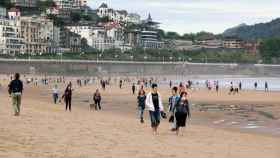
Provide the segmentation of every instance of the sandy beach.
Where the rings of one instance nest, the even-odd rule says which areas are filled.
[[[47,86],[41,85],[37,87],[30,85],[25,86],[22,104],[22,112],[20,117],[14,117],[11,102],[6,89],[7,83],[3,81],[0,94],[0,157],[7,158],[127,158],[154,158],[158,157],[165,158],[183,158],[187,157],[200,158],[279,158],[280,154],[279,148],[280,146],[280,109],[279,105],[280,99],[280,92],[270,92],[270,93],[247,91],[234,96],[227,95],[226,90],[220,92],[219,94],[205,90],[198,90],[189,92],[190,99],[193,104],[192,119],[188,124],[183,136],[177,136],[169,130],[170,126],[167,120],[162,120],[159,131],[159,135],[156,136],[152,134],[149,118],[147,112],[145,114],[145,124],[141,124],[136,117],[136,97],[131,94],[130,85],[127,85],[121,90],[115,86],[110,86],[105,91],[101,91],[103,98],[102,105],[104,110],[100,111],[89,111],[89,105],[92,93],[99,86],[93,85],[80,88],[75,88],[73,95],[73,112],[65,112],[64,104],[53,104],[51,99],[51,86]],[[215,111],[205,110],[206,104],[221,105],[227,105],[244,109],[243,106],[255,109],[245,113],[248,120],[244,120],[240,113],[225,110]],[[277,131],[273,133],[247,129],[241,129],[242,123],[250,122],[253,117],[260,126],[272,127],[279,130],[279,135],[277,135]],[[159,89],[166,102],[167,98],[170,94],[170,90],[166,87],[160,87]],[[218,125],[235,119],[239,122],[237,126],[230,127]],[[260,115],[260,109],[272,115],[273,119]],[[59,85],[61,92],[65,85]]]

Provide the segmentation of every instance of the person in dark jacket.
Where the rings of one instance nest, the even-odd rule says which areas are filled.
[[[99,110],[97,109],[101,110],[101,95],[98,89],[97,89],[93,96],[93,98],[95,106],[95,110]]]
[[[66,106],[65,108],[67,112],[68,108],[71,113],[71,109],[72,95],[72,91],[73,91],[71,82],[67,85],[67,89],[66,87],[63,97],[62,95],[62,99],[64,99]]]
[[[132,86],[132,92],[134,96],[136,90],[136,86],[134,82]]]
[[[144,115],[145,105],[146,97],[144,89],[140,89],[140,91],[139,91],[137,99],[138,105],[139,115],[141,124],[142,123],[144,123]]]
[[[12,97],[12,102],[14,110],[14,114],[15,116],[19,116],[20,114],[21,101],[23,90],[23,83],[20,79],[20,74],[18,73],[16,73],[14,77],[15,79],[11,81],[8,87],[9,89],[8,91],[10,96]]]
[[[187,98],[187,92],[182,92],[180,96],[180,98],[179,103],[178,101],[175,107],[175,111],[176,125],[177,130],[176,132],[178,136],[180,131],[179,131],[182,126],[183,129],[186,125],[186,119],[189,118],[190,118],[190,113],[189,102]],[[183,135],[183,132],[182,133]]]

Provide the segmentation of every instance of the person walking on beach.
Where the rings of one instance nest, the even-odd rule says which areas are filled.
[[[96,88],[96,91],[93,95],[93,99],[95,107],[95,110],[101,110],[101,95],[98,88],[97,90]]]
[[[180,96],[180,100],[177,103],[175,107],[175,111],[176,125],[176,131],[177,135],[179,135],[180,129],[181,128],[185,129],[183,128],[186,126],[186,122],[187,118],[190,118],[190,113],[189,102],[187,98],[187,92],[182,92]],[[183,132],[182,133],[183,135]]]
[[[59,92],[58,87],[59,86],[55,85],[52,90],[53,92],[53,98],[54,104],[58,104],[57,103],[59,96]]]
[[[169,106],[169,112],[170,116],[169,121],[171,124],[171,131],[176,131],[176,126],[175,111],[175,106],[180,99],[180,96],[178,96],[178,89],[177,87],[173,87],[172,90],[172,96],[169,97],[169,102],[168,100]]]
[[[219,82],[217,80],[215,83],[215,87],[217,94],[219,91]]]
[[[172,87],[172,81],[170,79],[169,86],[171,89]]]
[[[140,89],[139,93],[138,94],[137,100],[138,104],[138,108],[140,120],[141,123],[144,123],[144,115],[145,105],[146,97],[144,89]]]
[[[134,96],[136,90],[136,86],[134,82],[132,86],[132,92]]]
[[[151,121],[151,126],[153,130],[154,134],[158,134],[158,127],[160,123],[161,112],[165,111],[164,110],[162,102],[161,96],[158,92],[158,88],[157,84],[153,83],[151,87],[152,89],[153,90],[149,93],[148,94],[146,100],[146,105],[149,110],[150,117]]]
[[[22,95],[23,91],[23,83],[20,79],[20,74],[18,73],[17,72],[14,76],[14,80],[11,81],[8,87],[9,89],[8,91],[10,96],[12,97],[12,102],[14,111],[14,115],[17,116],[21,115],[20,114],[21,104]]]
[[[122,89],[122,87],[123,81],[121,79],[119,83],[119,88]]]
[[[71,109],[72,97],[72,91],[73,91],[72,87],[72,83],[71,82],[67,85],[67,89],[66,87],[63,97],[62,95],[62,99],[64,99],[66,105],[65,109],[67,112],[68,108],[71,113]]]
[[[265,82],[265,92],[268,92],[269,91],[268,86],[268,82]]]
[[[254,84],[255,90],[257,90],[258,84],[256,81]]]
[[[242,82],[239,82],[239,89],[241,92],[242,88]]]

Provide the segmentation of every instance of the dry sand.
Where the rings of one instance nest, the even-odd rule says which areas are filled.
[[[274,137],[261,134],[250,133],[233,130],[226,130],[193,123],[189,123],[185,131],[184,136],[177,136],[169,131],[169,125],[166,120],[161,122],[160,129],[160,133],[157,137],[152,134],[147,113],[145,115],[146,120],[145,124],[140,124],[135,115],[135,96],[130,95],[130,87],[120,90],[117,88],[112,88],[102,93],[103,97],[103,111],[89,111],[88,104],[88,100],[96,87],[92,86],[75,89],[73,99],[73,112],[64,112],[64,105],[60,104],[56,105],[52,104],[50,87],[44,86],[37,87],[31,86],[27,86],[24,93],[22,107],[22,113],[20,117],[14,117],[10,100],[3,85],[1,89],[0,100],[0,157],[7,158],[119,158],[174,158],[184,158],[188,157],[199,158],[280,158],[280,137]],[[199,102],[247,104],[245,103],[271,104],[275,105],[279,104],[280,96],[279,92],[267,94],[260,92],[244,92],[239,96],[230,96],[222,94],[210,93],[203,90],[190,93],[192,102]],[[161,88],[162,95],[166,98],[170,93],[165,88]],[[200,117],[199,112],[194,112],[193,117]]]

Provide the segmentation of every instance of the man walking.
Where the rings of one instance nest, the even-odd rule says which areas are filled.
[[[20,114],[21,99],[23,90],[23,84],[21,80],[20,79],[20,74],[18,73],[16,73],[14,77],[14,80],[11,81],[8,87],[9,87],[9,90],[8,91],[10,95],[12,98],[12,102],[14,110],[14,114],[15,116],[19,116]]]

